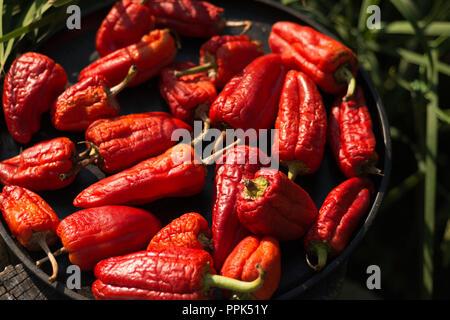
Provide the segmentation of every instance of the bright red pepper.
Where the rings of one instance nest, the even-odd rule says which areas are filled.
[[[152,248],[151,250],[138,252],[122,256],[109,258],[98,263],[95,268],[94,273],[97,279],[92,285],[92,291],[96,300],[120,299],[175,300],[204,300],[213,298],[213,288],[222,288],[240,292],[252,292],[260,288],[263,284],[264,271],[259,267],[260,277],[250,283],[217,275],[213,267],[211,256],[205,250],[180,247],[172,247],[170,248]]]
[[[322,162],[327,130],[327,117],[325,108],[320,94],[314,82],[304,73],[294,70],[290,70],[287,74],[285,80],[279,103],[278,114],[275,123],[275,129],[276,129],[273,147],[273,153],[278,155],[279,160],[281,164],[289,168],[289,178],[294,180],[297,174],[312,174],[318,170]]]
[[[131,66],[136,66],[138,70],[137,74],[128,86],[134,86],[142,83],[159,74],[161,70],[173,61],[177,52],[175,40],[168,29],[162,30],[153,30],[148,34],[143,36],[139,42],[117,50],[97,60],[82,70],[79,75],[78,80],[80,81],[88,77],[100,75],[105,78],[109,85],[114,86],[120,83],[126,76]]]
[[[275,169],[262,169],[256,172],[253,179],[243,179],[243,183],[245,187],[239,195],[237,205],[237,212],[239,220],[243,226],[256,235],[263,236],[272,236],[281,241],[300,239],[316,220],[318,211],[313,201],[307,192],[290,179],[283,173]]]
[[[232,278],[245,281],[250,281],[255,280],[258,276],[258,271],[254,265],[259,265],[264,269],[265,273],[264,285],[259,289],[249,294],[234,294],[241,299],[250,299],[267,300],[271,298],[273,294],[277,289],[281,278],[281,254],[278,240],[272,237],[265,237],[259,238],[255,236],[248,236],[241,241],[233,250],[227,258],[220,272],[221,275]]]
[[[192,132],[192,128],[189,125],[165,112],[148,112],[144,113],[125,115],[113,118],[98,120],[91,124],[86,131],[85,136],[85,140],[92,146],[94,151],[90,156],[96,158],[95,162],[104,172],[111,173],[115,173],[131,167],[139,162],[162,153],[177,143],[172,137],[173,132],[178,129],[184,129]]]
[[[353,177],[343,182],[336,187],[329,193],[319,211],[318,217],[316,221],[307,233],[304,239],[305,250],[310,254],[317,256],[319,262],[314,266],[307,260],[308,264],[316,270],[320,270],[326,265],[328,256],[333,257],[339,254],[344,250],[348,243],[352,234],[369,208],[371,195],[375,191],[372,182],[366,178]]]
[[[357,57],[353,51],[341,43],[307,26],[302,26],[292,22],[281,21],[274,24],[269,37],[269,44],[272,52],[281,54],[284,63],[288,68],[300,70],[305,73],[325,92],[331,94],[338,94],[343,93],[347,87],[347,93],[350,97],[354,88],[358,65]]]
[[[4,114],[7,126],[10,133],[17,142],[24,144],[30,142],[32,135],[40,129],[41,115],[50,109],[52,104],[57,97],[64,89],[68,80],[65,70],[58,64],[48,57],[39,53],[29,52],[19,56],[13,62],[5,77],[3,91],[3,106]]]
[[[337,98],[333,104],[328,123],[328,141],[340,169],[347,178],[358,176],[366,175],[370,173],[375,174],[379,174],[382,172],[374,166],[379,158],[375,150],[376,140],[372,128],[372,120],[365,101],[363,89],[358,85],[353,96],[346,101],[341,97]]]
[[[154,29],[155,25],[155,19],[149,8],[142,4],[131,0],[123,0],[121,1],[117,1],[103,21],[96,35],[96,48],[100,56],[102,57],[107,55],[114,51],[135,43],[139,41],[143,35]]]

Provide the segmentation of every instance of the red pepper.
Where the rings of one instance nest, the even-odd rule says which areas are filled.
[[[287,166],[289,169],[288,175],[290,179],[294,180],[297,174],[312,174],[318,170],[322,160],[326,138],[327,118],[326,111],[320,94],[314,82],[304,73],[292,70],[287,73],[285,80],[279,103],[278,115],[275,124],[276,129],[273,147],[273,153],[277,154],[281,164]]]
[[[273,294],[277,289],[281,278],[281,254],[278,240],[272,237],[265,237],[259,238],[255,236],[248,236],[241,241],[233,250],[227,258],[220,272],[221,275],[232,278],[245,281],[250,281],[255,280],[258,276],[258,271],[254,265],[259,265],[265,270],[265,278],[263,286],[259,289],[249,294],[234,294],[241,299],[248,299],[267,300],[271,298]]]
[[[125,115],[113,118],[98,120],[91,124],[86,131],[85,135],[85,139],[94,151],[90,156],[96,159],[95,162],[104,172],[111,173],[115,173],[131,167],[139,162],[162,153],[171,147],[177,142],[172,139],[173,132],[178,129],[184,129],[192,132],[192,128],[180,120],[164,112],[148,112],[144,113]]]
[[[142,209],[124,206],[103,206],[78,211],[70,215],[61,221],[56,231],[62,242],[65,251],[69,253],[69,259],[72,264],[79,266],[81,270],[90,270],[94,268],[95,264],[104,259],[114,256],[135,252],[144,248],[150,240],[161,228],[161,223],[158,218],[149,212]]]
[[[262,169],[255,173],[253,180],[243,178],[243,183],[245,187],[239,196],[237,206],[237,212],[239,220],[243,226],[256,235],[263,236],[272,236],[281,241],[292,240],[298,239],[303,236],[309,227],[313,224],[316,219],[318,211],[313,201],[307,192],[290,179],[283,172],[273,169]]]
[[[213,288],[222,288],[240,292],[252,292],[260,288],[264,282],[264,271],[258,266],[260,277],[250,283],[217,275],[213,267],[211,256],[205,250],[180,247],[154,248],[148,251],[143,251],[103,260],[96,265],[94,272],[97,279],[92,285],[92,291],[96,300],[120,299],[175,300],[202,300],[211,299],[213,294]]]
[[[15,59],[12,64],[5,77],[3,91],[3,106],[4,114],[7,126],[10,133],[17,142],[24,144],[29,142],[33,134],[37,132],[40,128],[41,115],[50,109],[52,104],[57,97],[64,89],[68,80],[65,70],[58,64],[48,57],[44,55],[32,52],[28,52]]]
[[[281,57],[276,54],[267,54],[254,60],[238,74],[229,81],[210,107],[209,116],[212,126],[222,128],[231,127],[237,129],[267,129],[272,128],[276,117],[278,107],[278,103],[286,71],[282,64]]]
[[[34,251],[41,249],[45,251],[52,262],[53,269],[53,273],[49,280],[51,281],[55,280],[58,272],[58,266],[48,246],[53,245],[57,240],[56,230],[60,220],[53,210],[40,196],[29,190],[18,186],[5,186],[0,196],[0,210],[12,233],[23,246],[28,249]]]
[[[369,179],[365,178],[354,177],[345,181],[333,189],[328,195],[319,211],[318,218],[314,224],[307,233],[304,239],[305,251],[318,257],[318,263],[314,267],[307,258],[308,264],[316,270],[322,269],[326,264],[328,256],[333,257],[340,254],[344,250],[348,243],[353,232],[365,215],[370,204],[370,197],[374,190],[373,184]]]
[[[371,117],[367,107],[362,88],[358,86],[354,95],[346,101],[341,96],[334,101],[328,123],[328,140],[336,160],[341,170],[347,178],[369,174],[381,174],[381,171],[374,166],[379,158],[375,150],[376,142],[372,127]]]
[[[131,66],[136,66],[138,70],[137,74],[128,86],[134,86],[142,83],[159,74],[161,70],[173,61],[177,52],[175,40],[168,29],[162,30],[153,30],[148,34],[143,36],[139,42],[117,50],[97,60],[82,70],[79,75],[78,80],[80,81],[86,78],[97,75],[101,75],[105,78],[109,85],[114,86],[120,83],[126,76]]]
[[[143,35],[154,29],[155,25],[155,19],[149,8],[142,4],[131,0],[124,0],[120,1],[117,1],[103,21],[96,35],[96,48],[100,56],[102,57],[107,55],[114,51],[135,43],[139,41]]]
[[[211,230],[205,218],[199,214],[194,212],[190,212],[182,215],[174,220],[162,229],[153,237],[148,245],[147,250],[154,248],[185,247],[189,248],[210,250],[212,245],[211,241],[212,235]]]
[[[183,69],[179,70],[174,74],[178,77],[199,72],[208,72],[209,77],[217,89],[222,89],[229,80],[245,68],[251,62],[258,57],[264,54],[261,42],[251,40],[248,36],[242,35],[224,35],[222,36],[214,36],[202,45],[200,49],[200,53],[199,66],[191,68],[187,70]]]
[[[53,124],[56,129],[64,131],[84,131],[95,120],[117,116],[120,114],[120,106],[115,96],[132,80],[136,73],[137,68],[133,65],[124,80],[110,89],[105,78],[99,74],[85,79],[70,87],[59,96],[53,105],[51,111],[51,119]]]
[[[357,57],[353,51],[341,43],[307,26],[302,26],[292,22],[281,21],[274,24],[269,37],[269,44],[272,52],[281,54],[284,63],[288,68],[300,70],[305,73],[325,92],[331,94],[341,94],[347,87],[347,95],[349,96],[353,93],[358,65]]]

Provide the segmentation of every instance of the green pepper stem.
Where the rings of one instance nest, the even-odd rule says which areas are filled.
[[[111,88],[110,87],[109,94],[111,96],[115,96],[121,91],[133,80],[136,75],[138,70],[137,66],[133,65],[129,68],[129,69],[127,74],[125,78],[118,84],[115,86]]]
[[[208,71],[209,69],[213,69],[217,67],[214,62],[210,62],[200,65],[184,70],[178,70],[174,71],[174,76],[178,78],[183,76],[201,73]]]
[[[316,271],[318,271],[322,269],[326,266],[328,254],[330,250],[328,245],[326,243],[322,242],[314,242],[309,245],[309,250],[316,255],[317,259],[317,265],[313,265],[310,261],[309,262],[308,255],[306,255],[306,261],[308,265],[309,266]]]
[[[344,97],[343,96],[343,101],[346,101],[353,96],[354,93],[356,88],[356,78],[346,64],[343,66],[339,67],[337,71],[336,72],[336,77],[337,81],[341,82],[345,82],[348,84],[347,89],[347,91]]]
[[[244,197],[249,200],[255,200],[259,197],[263,196],[264,193],[269,184],[268,180],[266,178],[262,177],[257,177],[257,178],[253,180],[247,179],[243,179],[242,181],[245,186],[244,191]]]
[[[258,264],[255,266],[257,269],[259,274],[257,279],[248,282],[235,279],[219,275],[215,275],[207,272],[204,276],[204,280],[203,284],[206,291],[210,288],[219,288],[229,290],[235,292],[246,293],[250,293],[255,291],[262,287],[264,283],[265,277],[265,272],[263,268]]]
[[[46,254],[51,263],[52,267],[52,275],[47,279],[51,282],[55,281],[58,274],[58,264],[54,256],[50,250],[47,244],[46,239],[46,233],[42,232],[39,236],[37,240],[39,245]]]

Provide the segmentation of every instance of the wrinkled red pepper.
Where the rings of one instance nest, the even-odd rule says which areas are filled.
[[[331,94],[342,94],[347,88],[347,95],[350,96],[354,89],[358,65],[357,57],[353,51],[341,43],[307,26],[302,26],[292,22],[281,21],[274,24],[269,37],[269,44],[272,52],[278,53],[282,56],[283,62],[288,68],[300,70],[305,73],[325,92]]]
[[[33,52],[27,52],[14,60],[5,77],[3,91],[3,107],[5,119],[9,132],[16,141],[23,144],[30,142],[32,135],[40,129],[41,115],[50,109],[52,104],[57,97],[64,89],[68,80],[66,72],[61,66],[45,55]]]
[[[372,128],[372,120],[365,101],[363,89],[359,85],[353,96],[346,101],[341,97],[337,98],[333,104],[329,118],[328,127],[328,141],[340,169],[347,178],[371,174],[381,174],[381,170],[377,169],[375,165],[378,159],[378,155],[375,150],[376,144],[376,140]]]
[[[213,288],[222,288],[240,292],[252,292],[260,288],[263,284],[264,271],[258,266],[260,276],[252,282],[246,282],[217,275],[213,267],[213,262],[211,257],[205,250],[181,247],[173,247],[169,248],[152,248],[151,250],[138,252],[122,256],[109,258],[98,263],[95,268],[94,273],[97,279],[92,285],[92,291],[96,300],[117,299],[176,300],[204,300],[213,298]]]
[[[131,66],[135,65],[138,70],[137,74],[127,86],[134,86],[142,83],[159,74],[161,70],[173,61],[177,52],[175,40],[168,29],[162,30],[153,30],[148,34],[143,36],[139,42],[117,50],[95,61],[81,71],[78,78],[79,81],[99,74],[105,78],[109,85],[114,86],[120,83],[126,76]]]
[[[72,264],[79,266],[81,270],[91,270],[100,261],[106,258],[130,253],[144,249],[150,240],[161,228],[161,223],[158,218],[151,213],[145,210],[137,208],[125,206],[102,206],[78,211],[68,216],[61,221],[56,231],[62,242],[64,249],[69,255],[69,259]]]
[[[317,265],[312,265],[310,261],[307,259],[308,264],[315,270],[320,270],[326,265],[328,257],[333,257],[340,254],[344,250],[348,243],[352,234],[369,208],[371,195],[374,191],[374,187],[371,181],[366,178],[354,177],[343,182],[336,187],[329,193],[319,211],[318,217],[316,221],[307,233],[304,239],[304,243],[305,249],[308,253],[316,256],[318,260]]]
[[[282,172],[275,169],[262,169],[256,172],[253,179],[243,179],[243,183],[245,187],[238,197],[237,210],[238,217],[243,226],[256,235],[263,236],[272,236],[281,241],[293,240],[298,239],[303,236],[308,229],[316,221],[318,211],[313,201],[310,196],[306,191],[291,180]]]
[[[320,94],[314,82],[304,73],[294,70],[290,70],[287,74],[285,80],[279,103],[278,114],[275,123],[275,129],[276,129],[273,147],[273,153],[278,155],[279,160],[281,164],[289,168],[288,175],[290,179],[294,180],[297,175],[312,174],[318,170],[322,161],[327,131],[327,114]]]

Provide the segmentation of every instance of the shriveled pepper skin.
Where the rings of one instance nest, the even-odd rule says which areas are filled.
[[[184,247],[198,249],[209,249],[209,247],[212,236],[211,230],[205,218],[201,215],[195,212],[189,212],[191,213],[186,213],[175,219],[157,233],[151,240],[147,247],[147,250],[154,248]]]
[[[111,53],[112,52],[137,42],[146,34],[155,27],[155,19],[148,8],[136,1],[128,0],[120,0],[122,1],[117,1],[103,21],[96,35],[96,48],[98,53],[102,57]]]
[[[279,103],[278,114],[275,123],[275,135],[273,147],[273,152],[278,153],[278,157],[281,164],[289,167],[294,166],[298,174],[312,174],[318,170],[322,161],[327,132],[327,114],[320,94],[314,82],[304,73],[294,70],[290,70],[287,74],[285,80]]]
[[[204,250],[180,247],[172,247],[170,248],[152,248],[151,250],[138,252],[103,260],[95,266],[94,274],[97,279],[92,285],[92,291],[96,300],[117,299],[175,300],[203,300],[210,299],[211,292],[205,292],[203,286],[203,277],[207,270],[208,264],[212,270],[212,257]]]
[[[208,38],[214,35],[221,33],[225,27],[224,9],[205,1],[187,0],[149,0],[144,3],[148,8],[155,18],[156,27],[166,28],[170,28],[182,36]]]
[[[253,185],[247,185],[245,189],[239,194],[237,206],[237,212],[239,220],[241,224],[254,234],[261,236],[272,236],[281,241],[293,240],[298,239],[303,236],[308,229],[313,224],[317,217],[318,211],[313,201],[307,192],[290,179],[282,172],[278,170],[264,168],[255,173],[254,178],[250,181]]]
[[[43,234],[48,245],[52,245],[57,241],[56,230],[60,220],[52,208],[37,194],[25,188],[11,185],[3,187],[3,191],[0,195],[0,210],[11,231],[20,243],[26,248],[33,251],[42,249],[36,241],[39,235]]]
[[[66,137],[60,137],[38,143],[26,149],[20,154],[9,159],[3,160],[0,164],[0,182],[4,185],[17,185],[34,191],[47,190],[54,190],[62,188],[72,183],[76,176],[76,172],[70,175],[64,180],[60,178],[60,174],[65,174],[74,169],[75,163],[76,149],[74,143]]]
[[[166,197],[182,197],[191,196],[200,192],[204,187],[205,183],[206,169],[192,147],[186,144],[181,143],[172,147],[162,154],[158,156],[147,159],[130,168],[110,176],[95,183],[83,190],[74,200],[73,205],[85,208],[103,205],[124,204],[139,204],[148,203]]]
[[[237,129],[268,129],[273,126],[277,113],[279,99],[286,71],[282,64],[281,57],[276,54],[268,54],[257,58],[229,81],[214,101],[210,108],[209,115],[212,127],[229,127]]]
[[[69,259],[72,264],[79,266],[81,270],[89,270],[93,269],[96,263],[106,258],[134,252],[144,249],[148,242],[161,228],[161,223],[159,219],[151,213],[142,209],[125,206],[102,206],[78,211],[70,215],[61,221],[57,229],[57,235],[61,240],[64,247],[69,254]]]
[[[61,66],[45,55],[33,52],[28,52],[15,59],[12,64],[5,77],[3,91],[3,107],[5,119],[9,132],[16,141],[23,144],[28,143],[31,139],[32,135],[40,129],[41,115],[50,109],[53,102],[64,89],[68,80],[66,72]]]
[[[349,100],[345,101],[340,97],[335,100],[332,107],[328,122],[328,141],[340,169],[347,178],[369,174],[373,169],[377,170],[374,166],[378,159],[378,156],[375,150],[376,140],[372,128],[372,121],[365,101],[363,89],[358,86],[353,96]]]
[[[178,129],[183,129],[193,131],[191,127],[182,121],[165,112],[147,112],[145,113],[125,115],[113,118],[97,120],[90,125],[86,131],[85,136],[85,140],[95,145],[95,149],[99,156],[96,163],[104,172],[111,173],[115,173],[128,168],[150,157],[158,155],[162,153],[174,145],[177,141],[172,140],[172,133]]]
[[[284,63],[288,68],[300,70],[305,73],[325,92],[331,94],[339,94],[346,90],[347,83],[337,78],[336,73],[341,66],[348,66],[351,73],[355,76],[357,72],[358,64],[357,57],[353,51],[341,43],[328,37],[312,28],[285,21],[281,21],[273,24],[269,39],[269,44],[272,51],[281,55]]]
[[[115,86],[125,78],[131,66],[135,65],[138,71],[135,77],[127,86],[134,86],[140,84],[159,74],[161,70],[173,61],[177,52],[175,40],[168,29],[161,30],[157,29],[142,37],[140,41],[123,48],[115,51],[95,61],[81,71],[78,78],[79,81],[97,75],[102,75],[108,82],[111,86]]]
[[[162,96],[169,106],[172,114],[176,117],[188,123],[194,122],[196,108],[202,105],[209,106],[217,96],[217,92],[215,86],[205,73],[199,73],[191,75],[186,75],[178,78],[174,76],[174,70],[185,70],[195,66],[193,63],[187,62],[177,62],[166,68],[161,73],[159,89]]]
[[[270,299],[279,286],[281,275],[281,253],[278,240],[272,237],[266,237],[258,238],[257,236],[251,235],[240,241],[227,258],[221,269],[220,274],[224,276],[240,280],[251,281],[258,277],[258,272],[254,265],[259,264],[266,272],[264,284],[262,287],[245,298],[249,299],[266,300]]]

